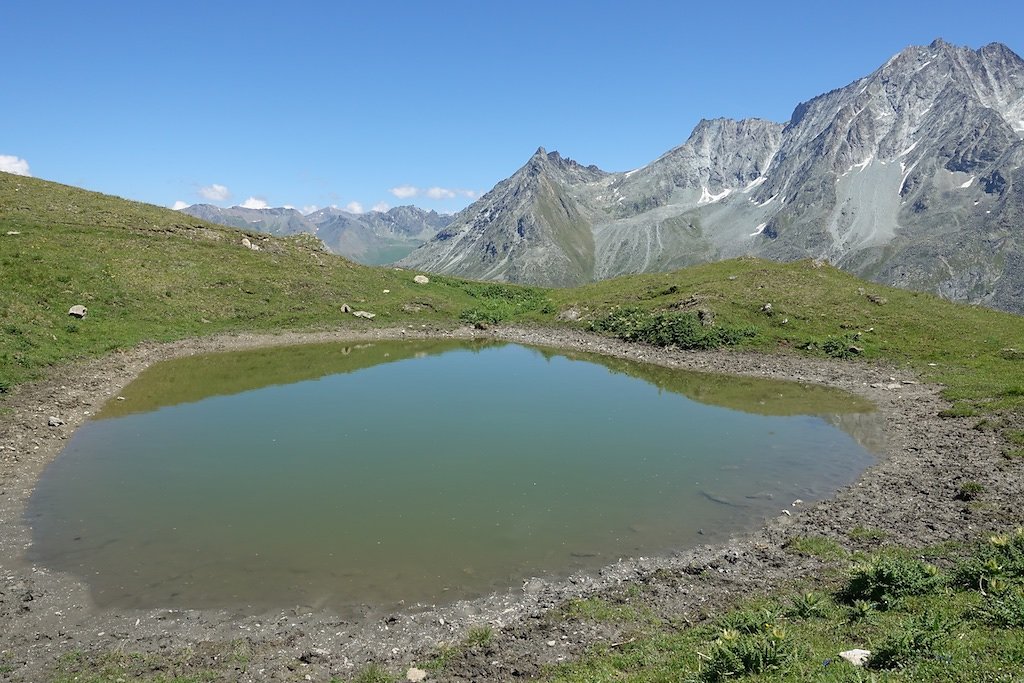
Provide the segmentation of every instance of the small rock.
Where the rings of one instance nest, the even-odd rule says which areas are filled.
[[[801,499],[795,499],[792,504],[793,507],[796,507],[802,505],[804,501]]]
[[[252,245],[251,241],[246,237],[241,240],[242,247],[243,246],[250,249],[251,249]]]
[[[769,315],[771,315],[773,311],[773,307],[771,303],[767,303],[762,306],[761,311]]]
[[[856,346],[852,345],[848,347],[848,352],[852,354],[857,355],[862,354],[865,350],[861,347]]]
[[[415,683],[425,680],[427,676],[427,671],[414,667],[408,669],[406,676],[406,680],[410,682]]]
[[[384,288],[383,293],[386,294],[390,293],[391,290],[389,289],[385,289]]]
[[[558,641],[552,640],[548,640],[550,641],[546,641],[547,646],[552,647],[556,646],[557,642]]]
[[[887,298],[872,294],[869,294],[867,297],[869,301],[878,305],[884,305],[888,303]]]
[[[50,416],[48,420],[48,426],[53,427],[57,427],[65,424],[65,422],[59,418],[54,416]]]
[[[70,316],[75,317],[80,319],[86,317],[88,309],[82,305],[74,305],[69,309],[68,314]]]
[[[356,311],[352,311],[352,316],[368,319],[373,319],[376,315],[376,314],[361,310]]]
[[[523,588],[524,593],[528,595],[537,595],[544,589],[544,583],[541,579],[533,578],[524,583]]]
[[[728,280],[733,281],[737,279],[737,276],[735,275],[730,275],[729,277],[728,275]]]
[[[698,319],[703,327],[710,327],[714,325],[715,315],[712,310],[702,308],[697,310]]]
[[[18,231],[7,231],[6,234],[8,236],[14,236],[22,234]]]
[[[852,649],[838,653],[838,656],[842,658],[854,666],[864,666],[870,658],[871,654],[870,650],[860,649]]]
[[[340,309],[342,313],[351,313],[352,311],[352,307],[347,304],[343,304]]]
[[[418,284],[428,284],[430,281],[428,277],[423,275],[416,275],[413,279],[414,282]]]
[[[582,313],[577,308],[573,307],[562,311],[557,316],[559,320],[572,322],[580,319]]]

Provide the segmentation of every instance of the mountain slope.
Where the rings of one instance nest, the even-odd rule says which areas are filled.
[[[686,142],[641,169],[613,175],[588,166],[588,174],[540,173],[545,182],[524,183],[538,163],[537,155],[508,180],[457,216],[450,229],[411,254],[404,262],[424,269],[506,281],[566,285],[628,273],[659,271],[741,255],[757,255],[779,260],[815,257],[876,281],[1015,311],[1024,309],[1024,61],[1005,46],[993,43],[974,51],[938,40],[926,47],[908,47],[867,77],[798,105],[786,125],[757,119],[700,121]],[[565,210],[533,233],[523,234],[519,222],[534,223],[540,206],[554,201]],[[572,234],[569,249],[552,236]],[[496,194],[506,197],[511,187],[515,201],[496,201]],[[576,258],[587,243],[583,262]]]
[[[384,212],[372,211],[367,213],[357,214],[330,207],[305,215],[295,209],[285,208],[252,209],[239,206],[223,208],[207,204],[196,204],[180,210],[184,213],[223,225],[281,236],[305,233],[317,236],[331,252],[367,264],[381,264],[397,260],[431,238],[451,222],[451,217],[411,206],[396,207]]]
[[[609,175],[594,167],[585,167],[540,147],[525,166],[457,215],[449,226],[427,244],[400,261],[405,266],[426,268],[443,273],[459,273],[466,276],[556,286],[566,286],[592,279],[594,272],[594,239],[590,227],[594,218],[592,210],[575,195],[573,188],[601,182]]]

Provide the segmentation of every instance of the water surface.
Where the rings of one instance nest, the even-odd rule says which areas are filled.
[[[806,385],[681,372],[619,360],[505,344],[431,341],[317,345],[208,355],[155,364],[77,433],[44,474],[26,512],[34,533],[28,560],[81,576],[99,606],[223,608],[249,613],[298,605],[327,607],[344,613],[450,601],[516,586],[528,577],[597,568],[621,557],[670,552],[750,528],[796,499],[817,499],[850,482],[872,459],[869,451],[880,429],[868,403],[842,392]]]

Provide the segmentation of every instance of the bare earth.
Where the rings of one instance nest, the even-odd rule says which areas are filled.
[[[397,673],[431,658],[440,646],[458,644],[472,626],[491,625],[495,634],[489,646],[469,648],[453,659],[442,677],[432,671],[428,680],[505,680],[539,673],[541,666],[574,657],[595,643],[628,637],[628,627],[551,618],[550,610],[572,597],[593,596],[622,599],[624,582],[641,582],[643,603],[658,614],[696,622],[736,600],[820,573],[823,561],[784,549],[787,540],[796,536],[827,535],[849,549],[871,547],[873,540],[852,541],[848,531],[858,526],[885,531],[889,538],[910,546],[974,538],[987,531],[1021,525],[1022,463],[1001,457],[1005,446],[994,433],[972,429],[978,418],[941,418],[936,414],[946,406],[937,386],[919,383],[909,370],[887,366],[782,355],[724,352],[685,352],[628,344],[575,331],[504,328],[486,331],[391,329],[308,334],[242,335],[149,345],[96,360],[55,368],[47,380],[19,387],[0,403],[0,681],[49,681],[62,655],[85,661],[109,652],[158,654],[138,660],[136,675],[186,676],[213,669],[224,680],[325,680],[350,677],[371,660]],[[168,358],[212,351],[328,341],[415,338],[428,336],[468,338],[477,336],[594,352],[673,367],[818,383],[843,388],[874,401],[883,416],[888,452],[854,484],[815,505],[790,507],[765,525],[726,544],[681,551],[670,557],[626,559],[593,575],[578,575],[556,582],[535,579],[489,598],[421,611],[353,621],[303,607],[259,616],[239,616],[219,611],[101,611],[91,606],[87,588],[73,577],[26,565],[22,558],[32,536],[22,514],[40,473],[58,454],[73,431],[151,363]],[[976,480],[986,489],[980,501],[968,504],[955,498],[961,483]],[[64,423],[50,426],[51,416]]]

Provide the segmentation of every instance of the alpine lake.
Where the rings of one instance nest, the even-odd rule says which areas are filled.
[[[82,579],[99,608],[221,609],[250,614],[301,606],[353,615],[452,602],[518,587],[533,576],[555,578],[600,568],[621,558],[662,554],[728,538],[776,516],[798,498],[810,503],[853,481],[872,462],[880,444],[880,421],[870,402],[840,391],[812,385],[686,372],[594,355],[487,341],[430,341],[295,346],[188,357],[154,364],[77,431],[43,475],[25,513],[34,535],[26,560]]]

